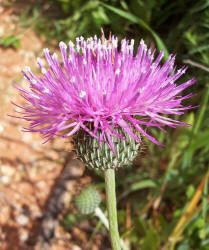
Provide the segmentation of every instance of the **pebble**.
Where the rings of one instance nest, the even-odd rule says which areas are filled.
[[[16,218],[16,222],[21,226],[26,226],[29,222],[29,217],[23,214],[19,214]]]
[[[3,164],[0,168],[1,171],[3,175],[10,176],[11,176],[15,173],[15,169],[10,166],[4,165]]]
[[[73,247],[72,245],[72,250],[81,250],[81,248],[79,246],[75,245]]]
[[[0,124],[0,133],[3,132],[4,128],[2,124]]]
[[[24,231],[20,233],[19,237],[20,241],[24,242],[28,240],[29,236],[29,233],[26,231]]]
[[[0,222],[1,226],[3,224],[7,224],[9,220],[11,215],[10,216],[11,211],[10,207],[6,206],[2,206],[1,204]]]
[[[1,5],[0,8],[0,13],[3,13],[4,9]]]
[[[5,31],[3,26],[0,26],[0,36],[3,37],[4,35],[4,33]]]
[[[10,181],[10,177],[6,176],[1,176],[0,178],[0,182],[2,182],[4,184],[8,184]]]

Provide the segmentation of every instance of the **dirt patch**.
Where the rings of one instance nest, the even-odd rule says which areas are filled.
[[[0,46],[0,150],[0,250],[16,250],[33,249],[34,240],[46,207],[46,203],[58,177],[63,168],[65,161],[72,149],[69,139],[54,139],[48,143],[43,145],[43,139],[38,134],[24,133],[20,130],[26,125],[24,121],[12,118],[8,114],[15,114],[11,101],[20,104],[22,101],[18,95],[17,90],[11,85],[16,81],[21,84],[25,82],[20,71],[28,64],[33,71],[37,72],[36,57],[42,57],[43,41],[30,29],[22,30],[17,21],[17,16],[13,14],[12,8],[5,8],[0,5],[0,35],[1,37],[13,34],[22,33],[20,40],[21,45],[20,49],[4,48]],[[96,250],[102,243],[101,236],[96,236],[94,242],[89,245],[85,243],[88,241],[87,235],[78,228],[74,228],[71,233],[65,231],[59,224],[56,229],[55,236],[51,249],[58,250],[70,249],[74,250],[85,249],[91,249]],[[75,192],[73,183],[71,189],[72,193]]]

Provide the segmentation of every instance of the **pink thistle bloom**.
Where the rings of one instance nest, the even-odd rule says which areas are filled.
[[[163,116],[163,114],[171,115],[173,114],[182,115],[184,110],[192,108],[191,106],[184,107],[181,103],[184,100],[191,97],[191,93],[184,96],[178,94],[194,83],[194,78],[179,85],[175,82],[186,72],[186,66],[176,71],[176,66],[174,66],[175,56],[171,54],[164,64],[160,63],[165,52],[161,51],[155,58],[155,49],[154,51],[146,46],[143,40],[141,40],[136,55],[133,55],[134,47],[134,40],[128,41],[125,39],[121,41],[121,48],[119,52],[118,47],[118,38],[113,36],[110,40],[103,39],[101,40],[96,37],[89,38],[85,41],[83,37],[77,38],[75,45],[70,41],[68,46],[63,42],[59,43],[62,59],[62,63],[60,63],[56,54],[51,55],[48,49],[44,49],[44,54],[49,66],[47,70],[43,65],[40,59],[37,59],[43,76],[39,77],[32,73],[29,67],[23,73],[29,84],[29,90],[16,85],[16,88],[21,92],[21,96],[26,100],[26,106],[17,106],[23,109],[21,118],[30,122],[30,126],[23,131],[32,132],[39,132],[47,138],[46,142],[55,135],[65,137],[72,136],[81,128],[100,141],[104,141],[114,150],[111,138],[112,136],[125,139],[115,131],[115,127],[120,127],[126,133],[133,137],[136,141],[142,141],[133,133],[133,128],[156,144],[160,144],[157,140],[147,133],[147,128],[154,126],[164,131],[162,127],[167,125],[174,128],[178,126],[188,126],[188,124]],[[93,125],[93,130],[89,129],[88,123]],[[102,131],[98,139],[97,130]]]

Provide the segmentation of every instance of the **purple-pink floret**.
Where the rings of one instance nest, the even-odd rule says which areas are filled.
[[[76,133],[79,129],[83,129],[91,135],[100,141],[104,141],[114,150],[111,137],[113,136],[125,139],[115,131],[115,127],[120,127],[137,141],[142,141],[132,132],[136,130],[156,144],[160,144],[157,140],[147,133],[147,128],[152,126],[157,127],[162,130],[165,125],[172,127],[181,126],[188,126],[188,124],[163,116],[164,114],[171,115],[182,115],[184,110],[192,108],[191,106],[184,107],[181,103],[184,100],[191,97],[191,93],[184,96],[178,95],[185,89],[195,83],[194,78],[179,85],[175,82],[186,72],[186,66],[177,70],[174,65],[175,55],[170,55],[164,64],[160,64],[164,54],[163,50],[155,57],[155,50],[146,46],[142,39],[135,56],[133,55],[134,47],[134,40],[128,41],[125,39],[121,41],[121,48],[119,52],[118,47],[118,40],[116,36],[108,40],[104,39],[99,39],[95,36],[86,40],[82,37],[76,39],[76,44],[73,44],[70,40],[68,48],[64,42],[60,42],[60,48],[62,61],[61,64],[56,53],[51,55],[48,49],[44,49],[44,54],[49,66],[47,70],[38,57],[37,62],[41,68],[42,76],[37,76],[32,73],[28,66],[23,73],[29,84],[29,89],[24,89],[17,85],[16,86],[26,101],[26,105],[22,106],[17,106],[23,109],[21,118],[30,122],[30,126],[24,131],[35,132],[39,132],[45,136],[47,141],[55,135],[66,137],[71,136]],[[94,129],[90,130],[88,124],[92,123]],[[99,138],[97,131],[101,131]]]

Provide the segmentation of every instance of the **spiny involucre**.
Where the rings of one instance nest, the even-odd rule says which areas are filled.
[[[148,127],[154,126],[163,130],[162,127],[166,125],[172,127],[189,125],[182,122],[174,120],[162,114],[172,115],[173,114],[182,115],[184,110],[192,108],[189,106],[185,107],[180,103],[184,100],[191,97],[191,93],[184,96],[178,95],[185,89],[195,83],[194,78],[179,85],[175,82],[187,71],[185,66],[176,71],[176,66],[174,66],[175,56],[171,54],[164,64],[160,63],[165,52],[161,51],[157,56],[154,56],[155,52],[152,48],[147,48],[143,40],[141,40],[136,55],[133,54],[134,48],[134,40],[128,41],[125,39],[121,41],[121,49],[118,51],[118,38],[113,36],[108,40],[104,38],[99,39],[95,36],[86,40],[82,37],[76,39],[76,44],[70,41],[68,46],[63,42],[59,43],[62,60],[61,64],[56,53],[51,55],[48,49],[44,49],[44,54],[49,66],[46,70],[39,57],[37,60],[42,72],[42,76],[38,76],[34,75],[28,66],[23,73],[29,84],[29,88],[25,89],[17,84],[16,87],[22,94],[26,101],[24,106],[17,106],[23,109],[21,118],[28,121],[31,125],[24,131],[35,132],[39,132],[47,138],[47,141],[55,135],[65,137],[73,135],[81,128],[100,141],[105,141],[114,151],[111,136],[126,139],[117,133],[115,128],[119,127],[140,143],[141,139],[133,132],[137,131],[155,143],[160,144],[158,141],[146,132]],[[99,129],[100,137],[96,136]]]

